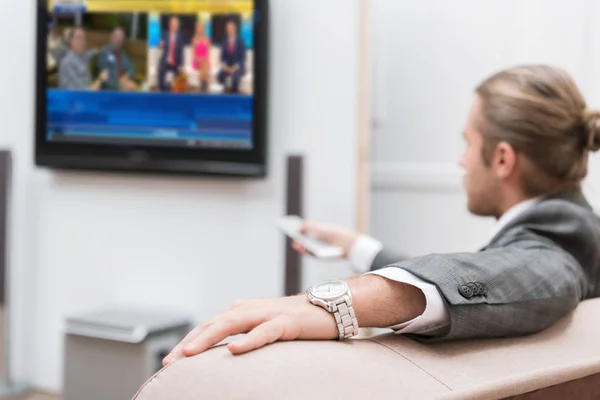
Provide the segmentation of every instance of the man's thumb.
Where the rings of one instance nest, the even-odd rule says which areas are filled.
[[[312,230],[312,224],[307,222],[304,222],[300,227],[299,232],[304,235],[310,233]]]
[[[307,222],[301,226],[300,231],[301,234],[307,236],[311,237],[318,240],[322,240],[325,235],[325,233],[321,225],[317,223]]]

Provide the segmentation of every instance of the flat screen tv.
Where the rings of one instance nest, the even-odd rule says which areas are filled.
[[[247,177],[262,177],[266,176],[267,115],[268,0],[38,0],[36,91],[36,136],[35,157],[36,165],[55,168],[179,173]]]

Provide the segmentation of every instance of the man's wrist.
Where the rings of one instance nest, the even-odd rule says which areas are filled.
[[[298,304],[297,310],[302,321],[302,330],[299,339],[336,339],[339,335],[337,326],[334,315],[321,307],[313,304],[308,300],[306,292],[293,297],[290,299]]]
[[[353,299],[354,310],[360,328],[385,328],[410,321],[423,313],[426,306],[426,300],[422,291],[414,286],[388,279],[379,275],[365,275],[347,280]]]
[[[404,323],[412,320],[424,312],[426,305],[426,300],[422,291],[411,285],[391,280],[379,275],[370,274],[352,278],[347,280],[355,316],[360,328],[386,328]],[[296,309],[302,322],[302,331],[299,338],[314,339],[333,339],[338,338],[339,334],[335,316],[320,306],[311,304],[305,292],[291,298],[297,305]]]

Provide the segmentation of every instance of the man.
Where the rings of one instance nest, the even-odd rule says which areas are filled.
[[[101,86],[108,78],[108,71],[102,70],[97,78],[93,81],[89,65],[91,58],[96,54],[95,50],[87,51],[87,45],[86,34],[83,28],[77,26],[71,33],[69,40],[69,44],[70,50],[62,60],[59,66],[59,88],[63,89],[80,90],[98,90]]]
[[[235,93],[239,93],[239,85],[246,72],[246,48],[242,39],[238,34],[238,29],[235,21],[227,21],[226,28],[227,37],[223,42],[221,46],[221,69],[217,78],[219,83],[225,87],[227,92]]]
[[[102,85],[102,90],[125,91],[131,91],[135,90],[137,86],[133,80],[135,75],[135,68],[129,56],[123,46],[125,38],[125,33],[122,28],[118,27],[113,30],[110,41],[100,52],[98,62],[99,69],[108,71],[109,78]]]
[[[47,45],[48,52],[47,57],[47,64],[49,68],[55,68],[59,66],[62,60],[69,50],[68,45],[54,23],[50,23],[48,26]]]
[[[184,38],[180,31],[180,21],[178,17],[174,16],[170,18],[169,25],[169,30],[163,36],[160,46],[163,51],[159,63],[159,87],[161,91],[171,91],[171,85],[175,77],[183,71],[184,55]],[[172,75],[172,79],[170,82],[167,78],[168,73]]]
[[[227,337],[248,332],[245,336],[227,345],[232,354],[244,353],[278,340],[347,338],[356,334],[356,327],[388,327],[419,340],[428,341],[527,335],[547,329],[576,307],[581,300],[600,296],[600,221],[582,195],[580,185],[587,173],[588,154],[600,148],[600,112],[589,110],[576,85],[564,71],[546,66],[520,66],[494,74],[479,86],[464,132],[466,150],[459,164],[465,169],[464,183],[470,212],[476,215],[497,217],[496,231],[486,247],[475,253],[435,254],[409,259],[381,247],[375,240],[338,227],[309,223],[303,228],[326,241],[342,246],[358,268],[374,270],[345,282],[326,283],[310,290],[308,294],[284,298],[238,302],[224,313],[198,326],[163,360],[166,365],[180,358],[201,353]],[[317,305],[323,301],[334,300],[327,310]]]

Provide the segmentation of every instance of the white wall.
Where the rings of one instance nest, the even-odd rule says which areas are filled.
[[[471,217],[466,210],[466,199],[462,191],[458,160],[463,149],[461,134],[476,84],[490,74],[500,69],[520,63],[551,63],[566,69],[574,76],[592,106],[600,107],[600,31],[596,22],[600,6],[592,0],[505,0],[501,1],[457,0],[450,2],[443,0],[401,1],[373,0],[374,21],[374,109],[376,125],[373,141],[373,172],[372,233],[387,243],[415,255],[433,252],[475,250],[486,242],[493,220]],[[592,202],[600,205],[600,158],[594,156],[585,190]]]
[[[87,310],[111,301],[181,309],[200,321],[220,311],[235,299],[281,295],[283,278],[283,238],[274,228],[275,219],[284,212],[284,159],[286,152],[299,151],[307,155],[306,215],[353,226],[355,214],[356,126],[358,2],[345,0],[272,0],[272,31],[270,147],[271,172],[267,181],[246,182],[79,173],[55,173],[33,167],[34,1],[0,1],[0,43],[4,56],[0,68],[0,145],[13,149],[16,163],[12,236],[12,291],[15,309],[11,319],[14,342],[11,347],[14,377],[45,389],[61,390],[62,324],[66,314]],[[307,266],[305,282],[349,273],[344,264],[328,268],[311,261]],[[334,30],[330,16],[335,16]]]

